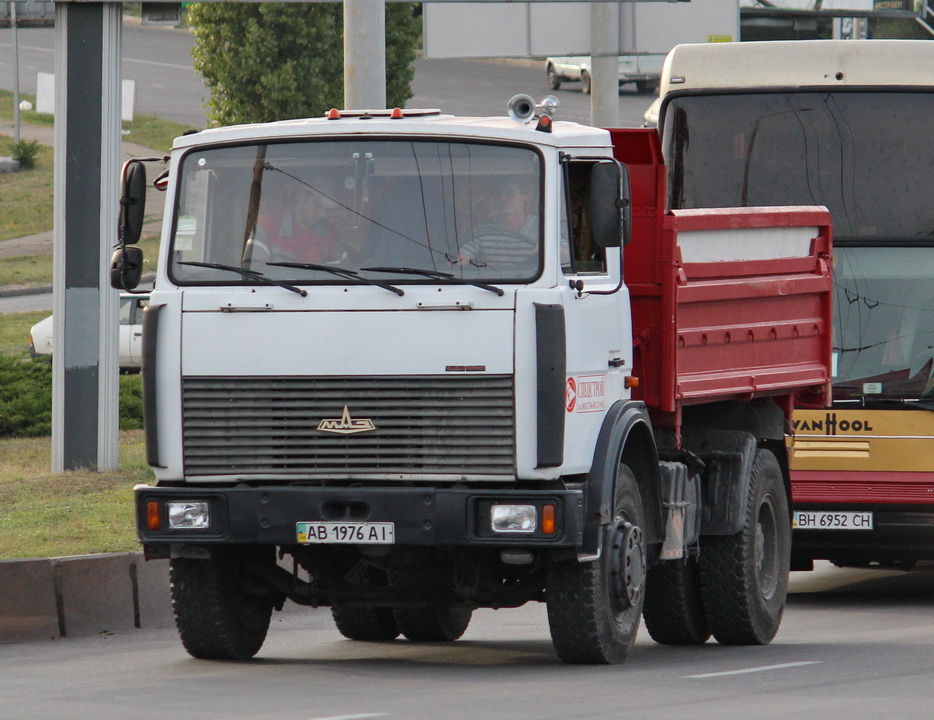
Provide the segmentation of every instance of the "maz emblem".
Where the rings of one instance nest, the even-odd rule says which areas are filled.
[[[348,407],[345,404],[341,419],[322,419],[317,429],[320,431],[347,435],[375,430],[376,428],[373,422],[369,419],[357,419],[351,418]]]

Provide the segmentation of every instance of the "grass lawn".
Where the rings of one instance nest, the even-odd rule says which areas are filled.
[[[53,155],[52,148],[40,145],[35,168],[18,172],[0,174],[0,240],[25,236],[51,229],[53,212]],[[12,156],[13,141],[11,137],[0,135],[0,156],[8,157]]]
[[[0,240],[22,237],[49,230],[53,224],[53,148],[46,146],[40,146],[35,169],[0,175]],[[189,126],[148,115],[136,115],[133,122],[124,123],[124,129],[129,131],[123,139],[168,153],[174,138],[191,129]],[[31,267],[34,263],[28,261],[20,262],[17,268],[7,270],[8,261],[3,261],[3,271],[14,279],[0,278],[0,284],[50,282],[51,274],[47,268]],[[54,117],[31,110],[19,113],[22,125],[54,126]],[[0,90],[0,119],[13,121],[12,92]],[[13,136],[0,135],[0,156],[12,156]],[[22,95],[21,98],[35,102],[34,96]],[[48,280],[35,279],[48,276]]]
[[[108,473],[75,471],[59,474],[51,474],[51,438],[0,438],[0,559],[64,556],[108,552],[123,552],[139,550],[133,514],[133,485],[152,481],[152,473],[145,461],[143,430],[121,432],[120,447],[120,471]]]
[[[153,482],[154,476],[145,459],[144,434],[142,430],[127,430],[120,433],[119,471],[104,473],[76,471],[59,474],[51,474],[51,437],[23,438],[0,437],[0,560],[33,557],[49,557],[107,552],[138,551],[133,513],[133,488],[135,484]],[[49,313],[39,312],[0,314],[0,352],[28,363],[33,362],[27,355],[29,327]],[[121,376],[121,386],[139,384],[139,375]]]
[[[123,139],[161,151],[168,152],[171,148],[173,139],[192,129],[201,129],[172,121],[164,120],[151,115],[136,114],[133,121],[123,123],[123,130],[127,132],[123,135]],[[54,116],[32,110],[19,112],[21,125],[32,125],[54,127]],[[0,90],[0,119],[13,122],[13,95],[11,91]],[[20,94],[21,100],[27,100],[35,106],[35,95]],[[0,151],[0,155],[10,155]]]
[[[43,255],[11,257],[3,259],[0,263],[0,286],[9,285],[43,285],[52,283],[53,263],[52,253]],[[143,273],[154,272],[157,264],[160,240],[159,236],[150,236],[140,241],[139,245],[143,250],[144,256]]]
[[[29,340],[29,330],[34,324],[48,316],[48,311],[36,311],[25,313],[13,313],[0,315],[0,353],[17,356],[24,355],[28,352]]]

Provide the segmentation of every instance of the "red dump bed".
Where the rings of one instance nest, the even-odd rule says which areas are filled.
[[[633,234],[625,250],[625,277],[632,299],[635,356],[634,373],[640,383],[633,395],[647,402],[658,424],[678,428],[681,406],[764,396],[776,397],[789,413],[793,403],[823,405],[828,402],[831,373],[831,222],[828,210],[814,207],[666,210],[666,171],[655,129],[612,130],[616,157],[629,168],[633,199]]]

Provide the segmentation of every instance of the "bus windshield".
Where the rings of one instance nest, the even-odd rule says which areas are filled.
[[[835,276],[834,355],[834,398],[838,400],[905,400],[934,399],[934,381],[931,376],[934,353],[934,248],[904,247],[841,247],[835,249],[834,272]]]
[[[826,205],[832,213],[834,239],[934,241],[934,204],[930,196],[930,175],[934,162],[934,149],[928,119],[934,115],[934,93],[900,92],[775,92],[673,97],[665,111],[664,126],[672,208],[733,207],[783,205]]]
[[[183,157],[178,174],[176,208],[169,267],[170,277],[180,285],[256,284],[259,280],[294,284],[390,282],[479,282],[528,281],[538,276],[541,265],[541,156],[531,149],[501,144],[398,139],[326,139],[309,141],[227,146],[196,150]]]
[[[694,208],[793,205],[825,205],[831,210],[835,245],[834,400],[860,402],[934,399],[934,207],[929,180],[934,161],[934,148],[926,119],[934,116],[934,93],[900,91],[771,92],[673,97],[663,120],[672,208]]]

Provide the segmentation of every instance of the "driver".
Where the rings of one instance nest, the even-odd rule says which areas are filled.
[[[469,240],[460,247],[458,262],[489,266],[500,271],[508,269],[520,272],[529,268],[530,259],[536,263],[539,243],[539,220],[535,199],[537,194],[531,182],[511,179],[495,181],[492,188],[493,213],[491,218],[482,222],[476,227]]]

